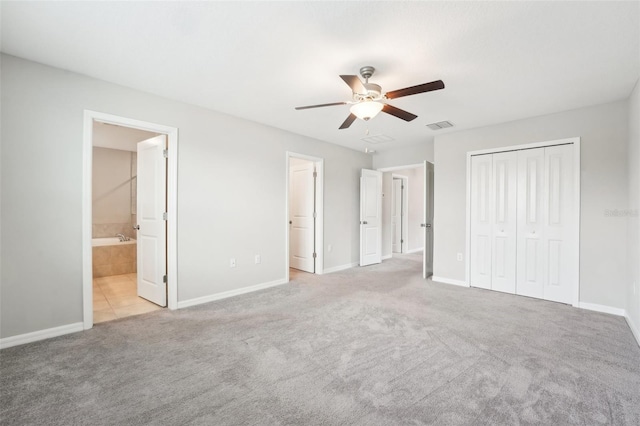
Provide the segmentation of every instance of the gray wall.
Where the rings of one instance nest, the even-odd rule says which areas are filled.
[[[1,291],[0,337],[7,337],[82,321],[82,167],[83,110],[88,109],[179,128],[178,201],[178,272],[180,301],[285,278],[285,214],[286,150],[325,158],[325,212],[324,243],[333,245],[333,251],[325,253],[325,268],[358,262],[359,256],[359,177],[361,168],[372,168],[372,159],[369,155],[255,123],[9,56],[3,54],[1,65],[2,160],[1,167]],[[230,257],[237,258],[237,268],[229,269]],[[252,258],[261,253],[263,263],[255,265]]]
[[[423,143],[406,146],[379,152],[373,154],[373,168],[378,169],[392,167],[413,165],[423,163],[425,160],[433,163],[434,155],[434,142],[433,137],[428,137]]]
[[[406,251],[411,251],[424,248],[424,229],[419,226],[423,222],[424,199],[424,167],[406,169],[383,173],[382,224],[382,256],[388,256],[392,254],[392,232],[391,219],[392,185],[392,179],[394,175],[400,175],[408,178],[408,192],[406,192],[408,199],[408,216],[407,241]]]
[[[434,276],[458,280],[465,280],[465,263],[456,260],[456,253],[465,253],[466,208],[466,152],[476,150],[560,139],[581,136],[581,155],[580,294],[580,301],[620,308],[625,308],[627,258],[626,237],[627,224],[624,218],[605,216],[605,210],[621,209],[627,207],[627,154],[628,110],[626,100],[614,103],[575,110],[440,136],[436,137],[434,151],[435,159]]]
[[[635,328],[636,333],[640,333],[640,230],[638,215],[640,211],[640,83],[636,83],[635,88],[629,100],[629,119],[628,174],[629,204],[628,227],[627,240],[628,244],[629,276],[627,288],[627,300],[626,309],[628,318]]]

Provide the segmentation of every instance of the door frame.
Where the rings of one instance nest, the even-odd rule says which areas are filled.
[[[581,172],[580,165],[580,137],[569,138],[525,144],[471,151],[466,152],[466,203],[465,268],[465,282],[460,284],[470,287],[470,253],[471,231],[471,157],[478,155],[546,147],[572,144],[574,151],[574,177],[573,216],[572,220],[573,226],[573,231],[576,237],[576,243],[574,249],[574,259],[572,271],[574,286],[572,297],[572,306],[579,307],[580,285],[580,177]]]
[[[402,222],[401,229],[401,238],[403,242],[401,245],[401,254],[407,253],[408,251],[409,240],[408,235],[408,225],[409,221],[408,216],[408,191],[409,181],[408,176],[392,173],[392,179],[401,179],[404,187],[403,191],[402,208],[402,213],[401,217]],[[392,249],[391,253],[393,257],[393,237],[391,240],[391,245]],[[392,194],[394,193],[393,182],[392,183]],[[393,194],[392,199],[393,201]]]
[[[295,158],[313,162],[315,166],[317,175],[315,182],[316,183],[315,194],[316,217],[315,224],[315,245],[314,249],[316,253],[315,266],[315,274],[320,275],[324,274],[324,256],[323,225],[324,221],[323,206],[324,194],[323,190],[324,184],[324,159],[319,157],[309,156],[309,155],[286,151],[285,156],[285,249],[285,276],[288,283],[290,280],[290,263],[289,259],[290,247],[289,217],[290,199],[289,187],[290,183],[290,159]]]
[[[168,214],[167,227],[167,300],[168,308],[173,310],[178,308],[177,240],[177,187],[178,149],[178,132],[177,128],[84,109],[83,147],[82,210],[82,248],[83,270],[82,290],[83,298],[83,326],[85,330],[93,327],[93,295],[92,246],[92,203],[93,141],[93,122],[99,122],[142,130],[166,135],[168,147],[167,176],[167,210]]]

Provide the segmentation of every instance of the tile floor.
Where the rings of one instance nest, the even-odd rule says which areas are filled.
[[[93,279],[93,302],[94,324],[121,318],[145,313],[160,309],[162,308],[144,299],[137,296],[136,273],[124,274],[98,278]]]
[[[290,271],[289,278],[291,280],[299,279],[307,275],[314,275],[307,272],[293,268],[290,268],[289,271]]]

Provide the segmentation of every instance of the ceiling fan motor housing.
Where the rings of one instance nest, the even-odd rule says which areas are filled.
[[[354,101],[358,102],[363,101],[377,101],[382,99],[382,91],[381,86],[376,84],[370,83],[362,83],[366,90],[366,93],[353,93]]]

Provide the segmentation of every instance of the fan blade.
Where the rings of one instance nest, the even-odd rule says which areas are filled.
[[[367,90],[362,83],[362,81],[355,75],[339,75],[345,82],[352,89],[353,93],[366,94]]]
[[[403,110],[395,107],[388,104],[384,104],[382,111],[389,114],[397,117],[406,121],[411,121],[418,117],[417,116],[413,114]]]
[[[339,128],[340,129],[344,129],[349,128],[352,123],[356,120],[357,116],[353,115],[355,114],[350,114],[347,118],[342,124]]]
[[[344,102],[335,102],[337,103],[332,103],[313,105],[307,106],[295,107],[296,110],[301,110],[313,108],[325,107],[329,106],[344,105],[348,103]]]
[[[432,82],[397,90],[386,93],[385,97],[388,99],[392,99],[407,96],[427,92],[446,88],[442,80],[438,80]]]

